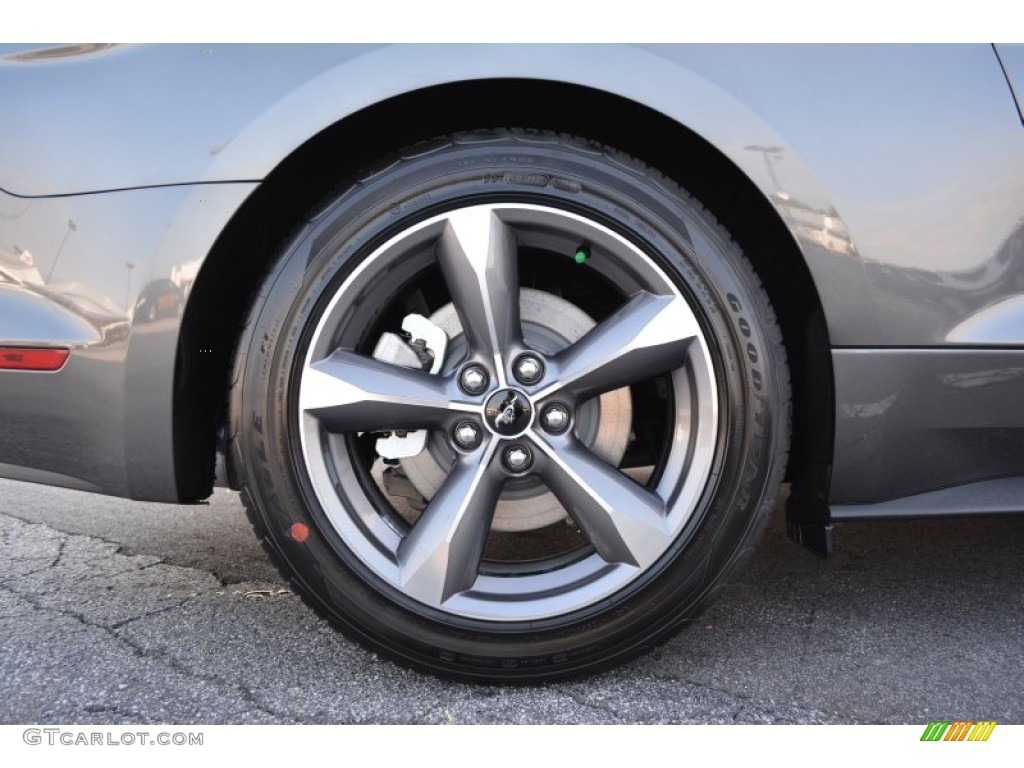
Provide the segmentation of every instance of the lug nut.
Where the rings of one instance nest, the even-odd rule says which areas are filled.
[[[516,378],[521,384],[528,385],[536,384],[544,376],[544,366],[540,359],[534,355],[528,354],[524,354],[517,359],[513,367],[513,371]]]
[[[529,449],[521,445],[514,445],[505,450],[503,457],[503,462],[507,470],[516,473],[520,473],[529,468],[532,462],[532,454]]]
[[[569,411],[566,407],[560,404],[551,404],[544,408],[541,414],[541,424],[545,431],[554,434],[558,434],[564,431],[568,426],[570,419]]]
[[[466,393],[472,395],[477,395],[483,392],[487,388],[489,381],[489,377],[487,372],[482,366],[475,364],[469,364],[461,372],[459,378],[459,384],[461,389]]]
[[[482,441],[482,430],[474,423],[470,421],[462,421],[457,424],[453,431],[453,439],[457,446],[465,450],[472,450],[479,446]]]

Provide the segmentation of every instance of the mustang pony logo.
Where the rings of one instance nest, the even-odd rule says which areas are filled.
[[[501,403],[499,415],[495,419],[496,423],[503,426],[510,426],[515,423],[523,409],[519,404],[517,394],[511,391],[508,397]]]

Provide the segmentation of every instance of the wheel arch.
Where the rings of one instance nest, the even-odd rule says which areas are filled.
[[[351,183],[363,167],[401,147],[456,131],[505,126],[547,129],[585,137],[612,146],[657,168],[691,192],[731,233],[755,267],[776,310],[790,364],[793,393],[793,435],[787,476],[820,485],[811,492],[826,494],[828,467],[832,459],[834,392],[828,335],[822,304],[805,257],[782,217],[751,177],[707,139],[660,111],[607,91],[555,81],[504,78],[459,81],[416,90],[378,102],[326,127],[283,159],[236,212],[208,254],[194,284],[183,316],[175,370],[174,417],[175,474],[179,498],[189,500],[208,496],[213,483],[214,456],[230,382],[231,362],[247,309],[279,247],[294,226],[340,183]],[[199,349],[216,349],[216,355],[200,354]]]

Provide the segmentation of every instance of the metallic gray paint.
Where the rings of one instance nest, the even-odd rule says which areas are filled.
[[[64,369],[51,373],[0,371],[0,464],[60,475],[57,484],[152,500],[177,501],[172,450],[172,393],[179,324],[190,280],[227,220],[254,187],[254,184],[174,187],[46,199],[21,199],[0,193],[0,339],[6,342],[70,345],[72,353]],[[164,292],[167,306],[151,312],[145,300],[153,292],[154,303],[165,286],[175,286],[181,294]],[[30,479],[24,471],[3,471],[4,476]],[[19,254],[16,268],[10,255]]]
[[[833,344],[899,346],[941,344],[964,316],[1019,294],[1024,264],[999,262],[998,253],[1015,246],[1024,204],[1024,138],[1000,64],[990,46],[399,46],[367,47],[226,45],[202,54],[197,46],[126,47],[53,63],[0,59],[0,87],[29,117],[0,125],[0,145],[24,148],[0,164],[0,188],[22,195],[45,195],[160,184],[262,179],[291,151],[327,126],[383,99],[436,84],[487,78],[535,78],[587,86],[635,100],[691,128],[730,158],[769,198],[803,250],[824,305]],[[66,114],[88,115],[88,121],[68,121]]]
[[[994,45],[997,54],[1020,113],[1022,123],[1024,123],[1024,44],[1002,44]]]
[[[919,350],[834,350],[833,357],[836,386],[836,437],[830,500],[835,505],[879,502],[984,479],[1024,474],[1024,350],[923,349]]]
[[[386,98],[442,83],[491,78],[541,79],[585,86],[629,98],[690,128],[730,159],[769,199],[804,254],[825,310],[831,343],[838,347],[929,347],[951,349],[940,368],[982,379],[1024,345],[1024,132],[1006,79],[1022,88],[1022,49],[986,46],[273,46],[215,46],[209,54],[194,46],[81,47],[42,51],[0,45],[0,89],[14,118],[0,123],[0,189],[0,256],[31,252],[43,283],[9,281],[0,295],[0,341],[65,342],[75,347],[67,368],[27,389],[20,374],[0,374],[0,416],[18,428],[0,441],[0,461],[74,477],[111,493],[173,501],[170,399],[178,319],[142,322],[128,311],[144,287],[198,268],[217,235],[254,186],[299,145],[330,125]],[[949,476],[941,461],[912,482],[896,477],[917,458],[911,444],[882,461],[865,451],[881,432],[913,433],[910,421],[843,416],[849,409],[904,393],[908,382],[927,382],[925,401],[944,402],[933,371],[908,350],[865,357],[839,350],[835,353],[838,427],[833,483],[839,501],[870,501],[936,486]],[[987,398],[955,397],[963,428],[997,436],[1019,451],[1020,438],[999,429],[997,416],[1018,412],[1024,384],[1002,383],[999,413]],[[963,464],[970,480],[987,471],[984,450]],[[1006,349],[1007,357],[960,354],[965,347]],[[91,195],[85,192],[179,184],[185,186]],[[43,312],[28,328],[30,304]],[[966,443],[943,454],[963,457]]]
[[[101,334],[93,324],[37,291],[16,283],[0,283],[0,336],[6,344],[14,346],[76,346],[93,344],[101,340]]]
[[[923,517],[946,517],[1014,515],[1024,513],[1024,476],[1013,476],[969,483],[874,504],[832,505],[831,515],[834,522]]]

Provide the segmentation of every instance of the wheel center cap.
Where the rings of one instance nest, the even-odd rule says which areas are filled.
[[[496,434],[506,437],[516,436],[524,432],[531,422],[533,410],[529,400],[523,392],[513,389],[501,389],[492,394],[486,403],[484,413],[487,424]]]

